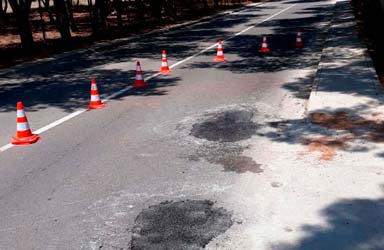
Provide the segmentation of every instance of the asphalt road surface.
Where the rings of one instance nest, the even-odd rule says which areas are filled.
[[[285,0],[254,4],[233,13],[206,20],[194,25],[148,35],[130,40],[119,40],[41,62],[32,63],[0,72],[0,159],[0,250],[146,249],[268,249],[269,238],[278,237],[280,227],[289,232],[289,227],[266,217],[261,218],[258,212],[267,211],[274,201],[251,199],[255,193],[262,194],[267,191],[261,187],[250,190],[238,188],[243,183],[260,183],[275,155],[268,151],[268,139],[260,140],[258,136],[279,125],[272,122],[282,119],[302,119],[332,12],[333,3],[326,1]],[[73,113],[64,123],[44,129],[40,141],[32,146],[6,147],[15,132],[16,103],[23,101],[32,130],[37,130]],[[84,111],[89,101],[90,80],[96,78],[102,97],[111,97],[105,109]],[[137,59],[141,61],[144,74],[150,86],[142,89],[131,89]],[[159,71],[162,50],[166,50],[173,73],[166,76],[153,75]],[[215,42],[222,38],[227,62],[213,63],[216,52]],[[296,49],[294,45],[297,27],[303,32],[304,48]],[[267,34],[270,54],[260,53],[262,34]],[[280,188],[281,183],[272,181],[270,189]],[[260,234],[253,233],[252,228],[258,228],[266,233]],[[257,153],[258,157],[248,155],[249,149]]]

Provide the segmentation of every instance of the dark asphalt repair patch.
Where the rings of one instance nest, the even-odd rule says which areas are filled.
[[[136,219],[132,232],[131,250],[168,250],[172,249],[195,250],[201,250],[214,238],[223,233],[232,226],[233,222],[231,218],[231,213],[223,208],[213,208],[213,202],[207,200],[187,200],[175,202],[168,201],[155,205],[143,210]]]
[[[232,171],[238,173],[244,173],[248,171],[251,172],[255,173],[259,173],[263,172],[263,169],[261,168],[261,164],[256,163],[252,158],[245,156],[224,156],[224,157],[217,159],[215,162],[222,165],[223,166],[225,171]]]
[[[194,124],[191,131],[191,135],[202,139],[206,139],[210,141],[221,142],[234,142],[251,138],[256,132],[257,126],[252,120],[253,116],[253,113],[249,111],[237,110],[233,110],[217,113],[214,117],[206,119],[206,120],[200,123]]]

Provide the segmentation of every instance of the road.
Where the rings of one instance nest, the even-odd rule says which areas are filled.
[[[280,0],[251,5],[241,10],[192,25],[128,40],[120,40],[49,60],[16,67],[0,73],[0,146],[6,145],[15,132],[15,105],[18,100],[23,100],[31,127],[36,130],[80,110],[81,114],[42,133],[40,142],[30,146],[8,148],[0,153],[0,250],[26,249],[201,249],[204,245],[208,249],[281,249],[271,247],[272,242],[290,240],[301,235],[299,231],[294,232],[290,218],[276,216],[286,199],[294,199],[296,195],[285,196],[276,192],[285,182],[278,176],[281,169],[271,168],[274,162],[284,165],[284,161],[272,147],[275,129],[281,127],[279,121],[287,119],[299,121],[304,117],[306,104],[332,12],[333,3],[326,1]],[[136,60],[140,60],[150,87],[141,89],[130,89],[110,99],[105,109],[82,112],[89,102],[90,79],[96,77],[102,97],[108,97],[132,84]],[[153,76],[159,69],[162,49],[167,50],[170,65],[176,64],[171,75]],[[228,61],[223,63],[213,63],[217,39],[224,39],[224,53]],[[294,44],[297,27],[302,29],[305,45],[304,49],[295,49]],[[270,54],[259,53],[262,34],[268,34]],[[299,214],[301,207],[290,207],[288,213]],[[196,221],[204,225],[203,229],[190,226]],[[176,238],[162,236],[161,231]],[[293,182],[295,177],[285,177]]]

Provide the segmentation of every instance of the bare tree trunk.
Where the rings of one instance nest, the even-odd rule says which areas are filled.
[[[106,25],[107,9],[106,0],[95,0],[95,4],[93,8],[92,15],[92,25],[93,33],[95,34],[99,34],[101,30],[106,30]]]
[[[123,5],[122,4],[122,0],[114,0],[114,5],[116,12],[118,28],[121,29],[122,29],[123,25],[122,14],[122,9]]]
[[[204,10],[208,10],[209,8],[208,1],[206,0],[202,0],[203,4],[203,6]]]
[[[137,16],[139,20],[143,21],[145,16],[145,5],[143,1],[144,0],[135,0],[135,3],[137,12]]]
[[[8,1],[6,0],[0,0],[0,21],[2,22],[6,22],[7,20],[7,14],[6,14],[8,6]]]
[[[21,42],[23,48],[27,50],[33,48],[34,44],[31,27],[30,24],[29,20],[29,16],[31,5],[31,0],[9,0],[9,3],[16,18],[17,25]]]
[[[214,3],[214,8],[218,8],[219,6],[219,0],[215,0],[213,1]]]
[[[70,25],[69,20],[69,18],[66,6],[64,0],[54,0],[55,9],[56,13],[56,24],[61,36],[62,40],[68,42],[71,38],[71,34],[69,26]]]
[[[381,9],[384,16],[384,0],[380,0]]]
[[[41,26],[42,34],[44,42],[46,41],[46,32],[45,25],[43,17],[43,12],[41,6],[41,0],[37,0],[38,2],[38,7],[40,18]]]
[[[153,17],[157,20],[161,20],[162,18],[162,0],[151,0],[150,3],[151,13],[152,17]]]
[[[165,11],[167,16],[169,16],[174,19],[175,18],[177,17],[177,12],[175,6],[174,0],[165,0],[165,7],[164,5]]]
[[[71,30],[75,32],[79,30],[78,29],[76,25],[75,20],[73,16],[73,7],[72,0],[68,0],[66,1],[68,12],[69,20],[71,28]]]
[[[50,0],[42,0],[42,1],[49,16],[50,22],[52,24],[56,23],[55,22],[55,20],[52,14],[52,12],[50,8]]]

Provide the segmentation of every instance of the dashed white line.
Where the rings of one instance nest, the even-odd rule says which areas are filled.
[[[66,116],[47,125],[33,132],[33,133],[37,134],[41,134],[79,115],[88,110],[86,109],[80,109]],[[286,8],[272,15],[256,24],[249,27],[223,40],[226,41],[232,39],[244,33],[260,24],[265,22],[279,15],[292,8],[298,4],[292,4]],[[190,60],[196,57],[217,46],[217,43],[216,43],[182,60],[177,62],[170,66],[171,69]],[[128,86],[102,99],[105,103],[116,97],[132,89],[132,86]],[[0,152],[3,152],[13,147],[13,144],[10,143],[0,147]],[[151,79],[161,74],[159,73],[155,73],[145,78],[146,81]]]

